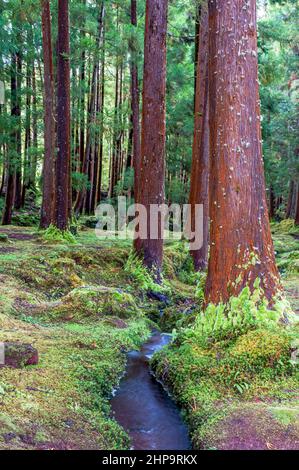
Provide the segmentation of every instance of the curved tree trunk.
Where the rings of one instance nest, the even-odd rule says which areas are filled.
[[[227,2],[226,0],[209,1],[210,55],[209,69],[210,77],[210,134],[211,156],[210,207],[211,230],[210,237],[211,247],[205,296],[207,302],[217,303],[228,300],[231,295],[238,295],[245,285],[252,287],[258,277],[267,298],[272,299],[281,286],[275,261],[266,201],[261,142],[260,109],[257,60],[256,0]]]

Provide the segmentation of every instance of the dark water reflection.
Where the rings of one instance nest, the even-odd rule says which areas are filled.
[[[171,336],[155,332],[151,338],[145,343],[140,351],[134,351],[128,354],[127,373],[121,382],[120,387],[111,401],[112,410],[116,419],[127,431],[131,438],[133,448],[137,450],[185,450],[190,449],[190,442],[187,428],[183,422],[178,409],[159,383],[154,378],[151,374],[148,366],[149,358],[158,350],[170,342]]]

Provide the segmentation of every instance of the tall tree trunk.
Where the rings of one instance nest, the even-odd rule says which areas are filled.
[[[113,141],[111,171],[110,179],[109,196],[110,198],[114,196],[114,192],[117,176],[116,178],[117,166],[117,141],[118,125],[119,103],[119,68],[118,57],[117,60],[116,66],[115,87],[115,95],[114,110],[113,133]]]
[[[144,264],[153,271],[159,282],[162,265],[163,251],[163,220],[158,235],[157,239],[151,239],[150,234],[151,219],[150,214],[150,208],[151,204],[160,205],[164,203],[165,159],[165,110],[166,74],[166,44],[167,22],[167,0],[146,0],[146,18],[144,52],[144,71],[142,125],[140,186],[138,192],[138,202],[144,205],[147,211],[147,238],[135,244],[135,249],[143,256]]]
[[[23,177],[22,200],[22,208],[25,204],[26,192],[28,188],[29,181],[30,163],[31,139],[31,84],[32,66],[32,62],[28,56],[27,59],[26,85],[26,113],[25,132],[24,155],[24,168]],[[32,35],[30,30],[27,38],[32,41]]]
[[[58,124],[57,129],[57,145],[58,149],[57,153],[56,174],[56,225],[61,230],[66,230],[68,227],[69,211],[69,194],[70,172],[70,66],[69,55],[70,51],[69,38],[69,21],[68,0],[58,0],[58,30],[57,53],[57,120]]]
[[[18,134],[20,110],[18,103],[17,68],[17,57],[16,53],[13,53],[11,59],[11,115],[13,119],[13,129],[11,133],[10,146],[8,153],[7,166],[6,194],[2,218],[2,224],[7,225],[11,224],[12,214],[15,196],[15,183],[16,161],[18,157],[17,151],[18,145]]]
[[[270,220],[274,218],[275,214],[275,209],[276,211],[275,204],[275,197],[272,185],[270,185],[269,192],[269,218]]]
[[[104,115],[105,93],[105,28],[104,26],[103,35],[103,46],[101,64],[102,71],[101,76],[102,81],[101,84],[101,98],[100,121],[100,131],[99,154],[99,169],[98,182],[96,198],[96,202],[99,203],[101,199],[102,178],[103,168],[103,161],[104,139]]]
[[[286,218],[295,218],[296,216],[297,201],[298,197],[299,187],[299,183],[295,181],[291,180],[290,182],[289,191],[288,201],[286,211]]]
[[[31,155],[30,164],[29,187],[35,194],[36,186],[37,160],[38,148],[38,121],[37,98],[37,90],[36,71],[34,62],[33,61],[32,78],[32,89],[33,93],[32,106],[32,116],[33,138],[33,144],[34,150]]]
[[[40,228],[47,228],[54,221],[55,195],[54,185],[55,181],[55,130],[54,107],[54,84],[53,63],[51,35],[51,20],[49,0],[42,0],[42,24],[43,46],[44,76],[44,142],[45,150],[44,155],[43,178],[43,189],[41,213]]]
[[[16,153],[15,157],[16,161],[15,178],[15,199],[14,203],[15,209],[20,209],[22,204],[22,142],[21,119],[21,96],[22,74],[22,61],[21,52],[17,50],[16,55],[16,86],[17,84],[16,93],[16,110],[14,116],[17,118],[16,123],[17,128],[15,136],[16,138]]]
[[[195,16],[195,38],[194,59],[194,110],[195,108],[196,95],[197,79],[198,68],[199,50],[199,41],[201,17],[201,3],[196,2],[195,9],[196,7]]]
[[[138,44],[135,36],[133,36],[130,41],[131,61],[131,91],[132,135],[133,156],[134,178],[134,196],[135,202],[138,202],[138,194],[140,171],[141,149],[140,138],[139,95],[138,69],[137,52]],[[131,0],[131,24],[137,29],[137,0]]]
[[[194,262],[194,266],[197,271],[206,268],[208,258],[209,212],[208,192],[209,172],[209,143],[208,100],[208,21],[208,6],[206,1],[202,6],[201,11],[201,18],[198,53],[197,63],[195,104],[194,125],[193,152],[192,160],[191,181],[189,205],[191,205],[191,227],[193,234],[196,226],[195,221],[195,204],[203,204],[203,244],[201,248],[190,252]]]
[[[209,74],[213,79],[209,82],[210,116],[211,173],[210,191],[211,247],[205,296],[206,303],[210,302],[217,303],[228,300],[230,296],[238,295],[247,284],[253,290],[253,285],[258,277],[267,298],[272,300],[281,286],[275,260],[267,209],[261,143],[260,106],[258,80],[256,14],[256,0],[227,2],[226,0],[209,0],[209,11],[210,51]]]
[[[297,183],[297,196],[296,205],[295,220],[295,224],[299,225],[299,183]]]

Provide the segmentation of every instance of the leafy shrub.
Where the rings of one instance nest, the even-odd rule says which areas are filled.
[[[7,243],[9,240],[8,235],[4,233],[0,233],[0,243]]]
[[[125,272],[129,274],[133,279],[137,281],[140,289],[144,291],[150,291],[162,293],[167,293],[170,289],[163,278],[161,284],[157,284],[154,280],[150,272],[144,265],[142,261],[135,252],[131,252],[128,258],[124,267]]]
[[[273,310],[269,309],[269,305],[267,301],[261,294],[258,281],[252,294],[249,287],[245,287],[237,298],[232,296],[227,304],[220,303],[219,305],[209,304],[204,312],[199,314],[192,329],[186,330],[184,334],[188,337],[194,336],[200,345],[205,347],[216,342],[232,339],[251,330],[265,325],[267,326],[276,325],[289,306],[285,301],[276,301]]]
[[[66,243],[75,244],[76,240],[74,236],[69,230],[63,231],[52,225],[50,225],[50,227],[46,230],[45,231],[42,236],[45,241],[52,243]]]
[[[21,212],[14,215],[13,215],[12,219],[12,223],[17,226],[29,227],[30,226],[38,226],[40,220],[40,216],[38,212]]]

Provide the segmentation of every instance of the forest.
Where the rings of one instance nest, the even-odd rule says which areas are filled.
[[[175,450],[299,450],[299,206],[298,61],[299,57],[298,0],[0,0],[0,450],[94,450],[98,451]]]

